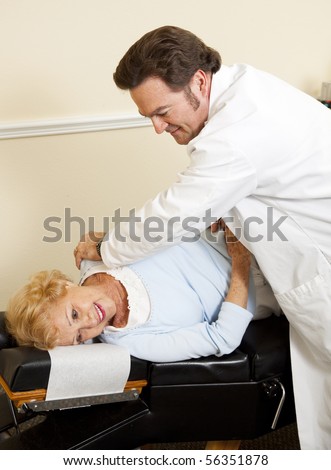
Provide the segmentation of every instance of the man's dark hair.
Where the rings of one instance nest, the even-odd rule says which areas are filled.
[[[216,73],[221,68],[221,56],[217,51],[205,45],[199,38],[189,31],[173,26],[164,26],[147,33],[131,46],[119,63],[113,76],[115,82],[118,88],[125,90],[132,89],[139,85],[148,77],[156,77],[160,78],[171,88],[175,90],[181,89],[188,85],[190,80],[197,70],[201,69],[206,72]]]

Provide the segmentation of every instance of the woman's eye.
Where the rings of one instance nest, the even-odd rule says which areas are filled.
[[[78,312],[77,311],[73,309],[72,312],[72,319],[75,320],[78,318]]]
[[[79,332],[76,339],[78,344],[81,344],[83,342],[82,337],[82,336]]]

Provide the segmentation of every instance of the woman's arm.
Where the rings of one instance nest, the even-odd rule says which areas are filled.
[[[211,324],[206,321],[189,326],[176,329],[172,331],[163,332],[149,332],[139,328],[134,332],[123,335],[108,335],[104,334],[100,337],[102,341],[117,344],[127,347],[132,355],[141,359],[151,361],[164,362],[184,360],[212,355],[219,356],[233,352],[239,345],[250,321],[252,320],[253,316],[249,311],[230,302],[223,302],[219,315],[217,320]]]

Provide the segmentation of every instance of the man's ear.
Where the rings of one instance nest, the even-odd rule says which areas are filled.
[[[195,72],[195,73],[192,78],[190,83],[192,91],[193,89],[198,90],[203,96],[207,96],[209,95],[210,83],[210,73],[207,73],[200,69]]]

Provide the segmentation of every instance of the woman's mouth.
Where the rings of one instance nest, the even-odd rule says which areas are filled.
[[[100,323],[105,319],[106,315],[104,310],[100,304],[94,303],[95,309],[97,313],[99,319],[99,323]]]

